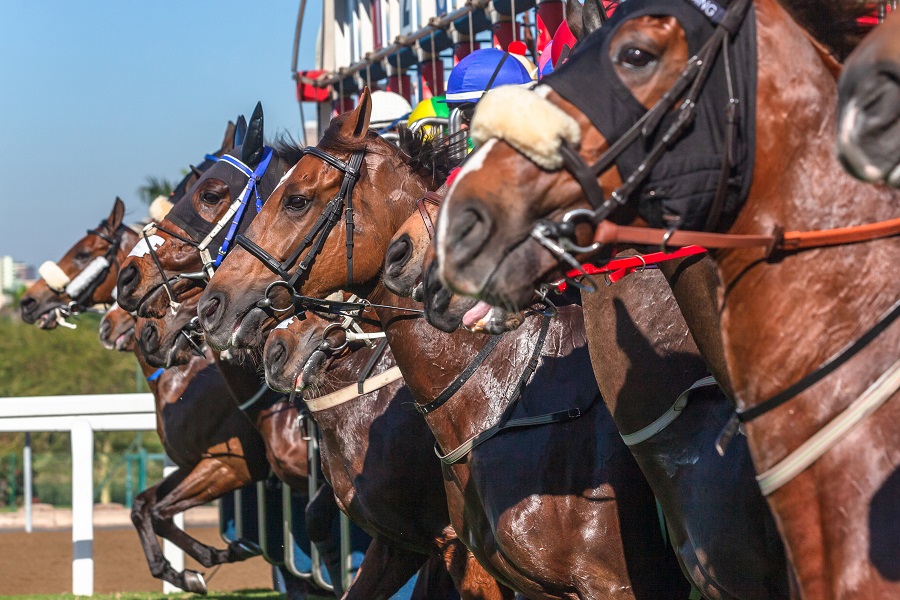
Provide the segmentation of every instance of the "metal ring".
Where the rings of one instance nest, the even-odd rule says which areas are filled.
[[[647,267],[648,266],[642,254],[638,254],[634,256],[639,259],[642,263],[642,266],[634,268],[634,272],[644,271]]]
[[[673,228],[668,229],[664,235],[661,241],[660,248],[661,252],[666,253],[670,252],[667,246],[668,241],[669,241],[676,231],[676,227],[671,227]]]
[[[340,323],[332,323],[327,326],[324,330],[322,335],[323,343],[325,343],[328,348],[328,351],[335,353],[342,351],[349,346],[349,341],[346,336],[346,332]],[[335,329],[341,329],[345,331],[345,339],[343,344],[337,347],[333,347],[328,345],[327,338],[328,334]]]
[[[293,300],[294,293],[289,283],[283,280],[277,280],[270,283],[266,288],[264,294],[264,298],[256,303],[256,307],[264,309],[269,309],[275,312],[283,313],[294,309],[294,305],[293,301],[289,302],[289,305],[285,308],[278,308],[273,305],[270,295],[271,291],[278,287],[284,287]]]

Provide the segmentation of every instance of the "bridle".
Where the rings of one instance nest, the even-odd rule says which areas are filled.
[[[649,109],[592,164],[588,165],[574,147],[564,140],[560,147],[563,166],[579,184],[592,209],[573,209],[563,214],[560,221],[542,220],[532,230],[531,237],[567,266],[581,270],[581,265],[570,253],[595,253],[603,246],[598,242],[586,247],[578,245],[575,239],[576,224],[587,222],[595,227],[603,222],[639,188],[666,153],[685,133],[694,121],[697,113],[697,100],[708,79],[719,53],[723,54],[729,101],[725,110],[726,128],[722,165],[717,186],[705,227],[709,231],[718,225],[728,190],[729,173],[734,163],[729,151],[736,135],[738,100],[731,74],[731,60],[728,50],[729,38],[737,32],[753,0],[735,0],[727,10],[720,8],[719,16],[710,18],[717,24],[715,30],[696,55],[690,58],[679,77],[668,91]],[[639,140],[648,138],[660,125],[664,117],[679,103],[676,118],[629,177],[607,198],[597,178],[611,168],[627,148]],[[667,244],[679,225],[676,220],[661,243],[662,251],[667,251]]]
[[[343,177],[339,191],[326,207],[309,231],[286,259],[280,262],[269,253],[244,235],[238,235],[234,242],[264,264],[270,270],[281,278],[270,284],[265,291],[264,299],[257,303],[258,307],[272,310],[276,312],[283,312],[294,308],[296,302],[292,301],[289,305],[283,308],[276,307],[272,300],[272,292],[279,287],[285,288],[294,299],[303,298],[296,293],[308,279],[313,264],[323,248],[326,240],[340,218],[342,209],[344,211],[346,228],[347,276],[348,289],[353,283],[353,273],[354,221],[352,201],[353,190],[360,176],[365,150],[358,150],[352,153],[350,160],[346,162],[316,147],[310,146],[303,149],[302,155],[312,155],[343,173]],[[295,273],[291,274],[289,270],[307,248],[309,253],[298,263]],[[310,299],[320,303],[336,304],[329,301]]]
[[[45,281],[49,289],[59,296],[66,295],[71,299],[65,306],[59,306],[55,308],[58,323],[66,327],[74,328],[76,326],[65,321],[66,317],[76,315],[80,313],[91,311],[94,304],[93,296],[97,289],[107,280],[109,275],[114,269],[117,274],[119,267],[118,253],[122,243],[124,233],[131,230],[121,225],[111,237],[98,229],[88,229],[86,234],[98,237],[109,245],[102,256],[97,256],[83,269],[73,277],[67,276],[56,263],[45,263],[41,266],[41,270],[50,269],[56,270],[65,277],[65,283],[60,281],[55,286],[44,276]],[[115,300],[115,288],[112,296]]]
[[[270,147],[265,147],[260,161],[254,169],[232,156],[226,154],[220,157],[207,155],[207,159],[230,165],[247,177],[247,183],[226,212],[215,224],[207,235],[198,241],[201,236],[197,231],[186,231],[186,235],[179,234],[157,223],[148,224],[142,232],[142,237],[149,253],[159,273],[165,290],[169,298],[169,306],[174,314],[180,305],[176,292],[172,286],[172,280],[184,279],[208,282],[221,262],[227,254],[236,233],[246,213],[246,208],[252,194],[255,200],[256,213],[260,212],[265,200],[260,196],[259,185],[272,160],[273,152]],[[202,268],[199,272],[178,274],[174,279],[167,276],[149,236],[157,231],[161,231],[198,250],[202,263]],[[209,248],[215,238],[227,225],[231,221],[224,240],[213,258],[210,253]]]

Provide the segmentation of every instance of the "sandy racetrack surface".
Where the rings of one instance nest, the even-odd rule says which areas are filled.
[[[22,532],[0,532],[0,595],[51,594],[71,592],[71,576],[72,543],[71,530],[39,531],[29,534]],[[130,528],[94,529],[94,585],[95,593],[108,593],[138,591],[162,591],[162,582],[151,576],[135,531]],[[185,567],[205,573],[210,591],[229,591],[252,588],[272,588],[270,566],[259,556],[244,562],[223,565],[210,580],[213,570],[202,567],[186,556]],[[187,531],[201,541],[220,548],[224,546],[215,527],[188,528]]]

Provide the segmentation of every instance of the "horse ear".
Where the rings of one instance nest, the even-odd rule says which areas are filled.
[[[341,135],[347,138],[358,139],[365,137],[367,131],[369,126],[372,106],[371,95],[367,86],[363,90],[359,97],[359,101],[355,109],[348,114],[341,127]]]
[[[605,20],[605,12],[599,4],[599,0],[586,0],[582,12],[582,16],[583,28],[582,35],[586,36],[600,28]]]
[[[237,119],[235,130],[234,140],[233,144],[233,148],[241,145],[246,137],[247,129],[247,123],[245,117],[241,114]]]
[[[241,159],[245,164],[250,165],[256,163],[262,155],[264,143],[263,136],[263,112],[261,102],[258,102],[251,116],[247,130],[247,133],[242,145],[242,155]]]
[[[581,40],[584,36],[583,23],[583,11],[582,6],[578,0],[566,0],[566,21],[570,30],[577,40]]]
[[[110,229],[110,231],[114,233],[120,226],[124,217],[125,207],[124,202],[118,197],[116,197],[112,210],[106,222]]]
[[[236,125],[230,119],[227,124],[222,143],[220,149],[224,152],[232,150],[235,146],[235,141]]]

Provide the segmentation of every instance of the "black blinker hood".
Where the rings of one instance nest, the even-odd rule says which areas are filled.
[[[649,176],[628,200],[637,203],[638,212],[653,227],[678,227],[691,230],[703,230],[718,184],[725,154],[726,108],[730,100],[723,54],[719,51],[711,72],[698,97],[696,117],[693,123],[651,170]],[[689,56],[695,56],[716,29],[709,16],[716,5],[705,0],[629,0],[620,4],[610,20],[577,45],[569,60],[542,81],[584,113],[610,143],[618,139],[647,111],[617,76],[609,55],[610,40],[625,21],[642,16],[674,16],[685,31]],[[727,195],[717,229],[725,229],[732,222],[737,210],[746,198],[752,180],[755,144],[755,115],[757,70],[755,13],[751,5],[738,30],[728,41],[728,51],[735,97],[739,100],[737,108],[737,134],[732,153]],[[646,137],[638,139],[615,160],[623,180],[634,172],[675,119],[677,107]],[[722,17],[720,9],[713,18]]]

